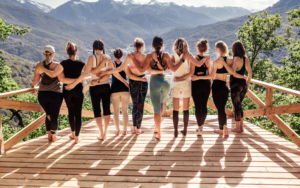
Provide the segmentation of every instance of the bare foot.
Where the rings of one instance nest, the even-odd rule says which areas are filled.
[[[229,132],[227,126],[224,126],[224,130],[223,133],[224,131],[224,136],[229,136]]]
[[[204,129],[197,129],[196,132],[197,132],[197,136],[202,136],[203,130]]]
[[[48,133],[48,140],[51,141],[52,141],[52,135],[51,134],[49,135]]]
[[[82,139],[79,137],[75,137],[75,144],[79,143]]]
[[[98,141],[99,140],[103,140],[103,138],[100,134],[99,136],[97,136]]]
[[[117,137],[120,133],[120,131],[117,131],[115,133]]]
[[[52,136],[52,142],[54,142],[61,139],[61,136]]]
[[[223,130],[215,129],[214,132],[215,133],[222,135],[223,135]]]
[[[123,131],[123,134],[124,136],[127,135],[127,131]]]
[[[70,139],[74,139],[74,136],[72,135],[69,136]]]
[[[157,134],[155,138],[158,140],[161,140],[161,133],[156,132],[158,133]]]
[[[231,130],[232,132],[241,133],[241,131],[239,130],[236,129],[238,128],[232,128]]]

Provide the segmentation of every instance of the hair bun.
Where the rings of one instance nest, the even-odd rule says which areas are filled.
[[[206,44],[209,42],[206,40],[202,40],[201,43]]]

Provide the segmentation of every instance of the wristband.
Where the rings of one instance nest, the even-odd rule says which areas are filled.
[[[100,84],[100,78],[98,81],[98,84]]]
[[[184,63],[186,61],[183,59],[180,60]]]
[[[165,70],[163,70],[163,74],[165,74]]]

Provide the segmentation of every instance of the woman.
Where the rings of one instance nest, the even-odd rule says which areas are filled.
[[[145,61],[142,65],[135,61],[132,61],[137,69],[141,72],[147,71],[151,74],[150,83],[150,96],[154,109],[154,118],[156,126],[155,132],[157,133],[156,138],[160,140],[161,136],[161,132],[160,128],[161,122],[161,113],[163,110],[163,104],[169,92],[170,88],[170,84],[165,74],[169,67],[172,71],[176,71],[183,63],[181,60],[177,65],[173,65],[171,61],[169,53],[162,53],[163,44],[163,40],[160,36],[155,36],[153,40],[152,47],[156,50],[151,53],[147,54]],[[159,74],[152,70],[161,71]]]
[[[222,59],[221,62],[231,75],[230,78],[230,89],[231,97],[234,108],[234,112],[236,124],[236,128],[232,128],[231,130],[238,133],[243,132],[243,114],[242,103],[245,96],[249,88],[252,76],[252,70],[250,65],[249,60],[246,56],[246,54],[245,49],[243,45],[240,41],[237,41],[232,44],[233,59],[234,57],[232,66],[227,65]],[[238,75],[236,74],[244,76],[245,72],[246,68],[248,73],[247,81],[236,76]]]
[[[211,80],[207,79],[205,80],[198,80],[192,81],[192,95],[195,107],[195,113],[196,119],[198,124],[197,135],[201,136],[203,131],[203,127],[205,120],[207,116],[207,103],[210,93]],[[211,75],[212,69],[210,56],[209,55],[205,56],[204,55],[208,50],[209,48],[207,40],[203,39],[202,39],[200,40],[199,40],[196,46],[197,52],[198,50],[198,55],[191,59],[192,64],[191,64],[189,73],[184,75],[180,77],[175,77],[175,80],[178,81],[186,79],[194,75],[197,76],[202,76]],[[195,61],[200,63],[196,64],[195,65]]]
[[[127,133],[128,117],[128,105],[130,98],[129,89],[129,85],[127,81],[125,80],[127,79],[126,75],[124,71],[114,73],[112,77],[111,92],[111,100],[113,104],[114,112],[114,122],[116,129],[116,135],[120,134],[119,124],[119,120],[120,104],[120,102],[122,107],[123,121],[123,133],[124,137]],[[114,68],[116,68],[120,67],[123,63],[122,62],[123,56],[123,52],[120,48],[116,48],[114,52],[114,56],[115,60],[113,63]]]
[[[47,116],[45,122],[48,135],[48,140],[54,142],[60,139],[61,137],[56,135],[58,127],[58,118],[63,99],[62,89],[61,86],[61,81],[67,84],[75,81],[75,79],[71,79],[65,78],[64,73],[59,74],[57,77],[50,77],[42,72],[39,66],[43,66],[45,68],[49,70],[53,70],[60,64],[52,61],[55,54],[55,50],[53,46],[48,45],[43,48],[43,55],[45,56],[45,60],[43,62],[39,62],[39,65],[35,69],[34,77],[33,82],[31,87],[34,88],[40,82],[38,97],[38,101],[43,108]],[[36,89],[32,93],[36,95]]]
[[[223,135],[228,136],[229,134],[227,127],[227,115],[225,109],[226,103],[228,99],[228,95],[229,91],[226,81],[227,76],[228,72],[221,62],[219,61],[221,60],[215,60],[213,63],[213,67],[212,74],[207,76],[199,76],[195,75],[191,77],[193,81],[199,80],[203,80],[214,79],[212,86],[212,93],[214,102],[218,112],[219,130],[214,130],[214,132]],[[218,41],[215,46],[216,52],[228,65],[232,65],[233,61],[233,60],[226,57],[228,53],[228,48],[226,44],[222,41]],[[244,78],[244,77],[240,75],[239,78]]]
[[[96,137],[100,140],[105,140],[108,126],[109,125],[111,112],[110,111],[110,100],[111,94],[109,80],[110,75],[108,75],[98,78],[97,75],[100,71],[106,71],[113,68],[112,62],[109,56],[105,55],[105,49],[104,42],[98,39],[93,42],[93,54],[88,57],[87,65],[84,68],[85,72],[73,83],[67,86],[66,89],[71,90],[79,83],[90,73],[92,74],[91,78],[90,89],[90,93],[95,120],[99,129],[100,135]],[[102,102],[104,121],[104,129],[103,131],[101,108],[100,104],[101,100]],[[87,74],[84,73],[87,72]]]
[[[145,76],[145,70],[140,72],[133,63],[134,62],[138,63],[139,65],[143,65],[146,57],[142,52],[145,46],[144,40],[140,38],[136,38],[134,41],[134,46],[135,52],[128,55],[122,65],[115,69],[105,72],[101,72],[101,76],[108,74],[116,73],[124,70],[129,79],[130,93],[132,100],[133,104],[132,117],[133,122],[133,126],[130,131],[135,134],[141,134],[145,132],[141,128],[144,110],[144,105],[148,88],[148,84],[147,79]],[[163,71],[153,71],[152,72],[160,73]],[[152,71],[148,69],[148,71]],[[129,62],[129,67],[128,65]]]
[[[53,70],[48,70],[41,64],[38,65],[42,72],[46,74],[51,77],[55,77],[63,72],[66,78],[76,79],[77,80],[71,84],[75,87],[68,89],[65,83],[64,85],[63,92],[63,96],[65,100],[66,104],[68,108],[69,120],[70,126],[72,131],[72,135],[70,135],[70,138],[75,140],[75,144],[80,143],[81,139],[79,135],[82,123],[82,106],[84,98],[83,90],[83,86],[81,82],[89,73],[88,68],[82,73],[83,68],[85,67],[85,63],[80,60],[76,60],[76,56],[78,51],[77,45],[71,42],[67,42],[66,51],[69,57],[69,59],[63,61]]]

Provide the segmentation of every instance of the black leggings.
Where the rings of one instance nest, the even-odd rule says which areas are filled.
[[[137,128],[138,129],[140,129],[143,117],[144,108],[144,104],[146,97],[146,96],[148,89],[148,82],[137,81],[129,79],[130,90],[130,94],[132,99],[133,105],[132,116],[133,122],[133,126]]]
[[[210,81],[208,80],[199,80],[195,81],[192,81],[192,96],[194,101],[195,109],[195,115],[197,120],[198,126],[200,126],[204,125],[205,120],[207,116],[207,104],[210,93]]]
[[[231,97],[234,108],[235,121],[241,121],[241,118],[243,118],[243,112],[242,105],[243,99],[244,99],[247,92],[247,85],[246,80],[239,80],[241,81],[236,81],[231,83],[230,85]]]
[[[212,86],[212,94],[215,105],[218,111],[218,116],[219,126],[220,130],[223,130],[223,126],[226,125],[227,125],[227,115],[225,109],[226,104],[228,99],[229,90],[227,85],[225,81],[218,80],[214,80]]]
[[[79,136],[80,131],[82,123],[82,106],[84,98],[83,89],[82,84],[78,84],[74,89],[69,91],[64,89],[63,92],[64,97],[66,104],[68,108],[69,121],[72,132],[76,131],[75,132],[75,136]]]
[[[90,93],[94,115],[95,118],[101,117],[101,109],[100,102],[102,99],[103,114],[104,116],[111,115],[110,106],[110,99],[111,95],[110,86],[109,84],[105,84],[103,85],[91,86],[90,89]]]
[[[60,111],[61,106],[63,101],[63,95],[64,94],[55,92],[49,91],[39,91],[38,98],[38,100],[40,104],[43,108],[47,116],[49,116],[50,115],[51,122],[46,116],[46,118],[45,122],[47,131],[51,131],[51,134],[55,134],[58,128],[58,118]]]

